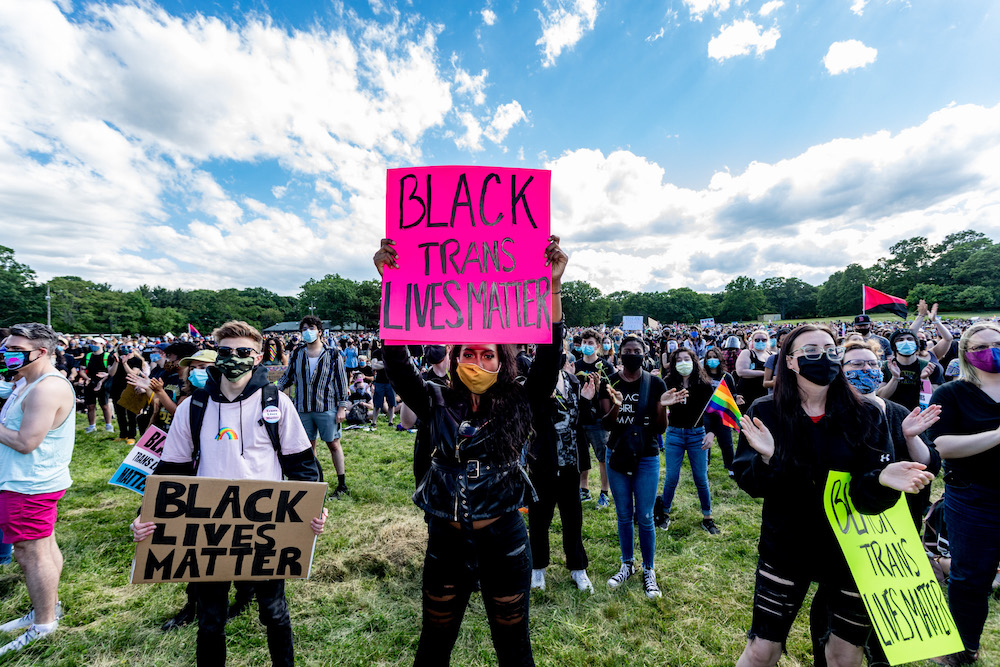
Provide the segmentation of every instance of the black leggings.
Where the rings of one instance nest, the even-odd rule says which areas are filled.
[[[582,540],[582,509],[579,492],[579,473],[574,466],[561,469],[557,475],[545,480],[539,480],[534,485],[539,497],[538,502],[529,503],[529,528],[532,562],[532,567],[536,569],[546,568],[550,562],[549,532],[555,508],[558,504],[562,525],[563,543],[567,568],[571,570],[585,570],[588,565],[588,559]]]
[[[126,439],[134,439],[137,437],[138,425],[138,415],[122,407],[115,402],[114,406],[119,432],[119,437]]]
[[[531,557],[524,521],[518,512],[509,512],[485,528],[474,530],[457,529],[441,518],[433,517],[428,522],[428,544],[423,571],[423,618],[421,635],[414,665],[437,667],[448,664],[470,597],[478,576],[494,645],[500,667],[534,666],[529,635],[529,596]]]
[[[225,628],[228,617],[229,589],[232,582],[198,582],[195,592],[198,599],[197,663],[199,667],[222,667],[226,661],[226,639]],[[260,622],[267,628],[267,641],[272,663],[276,667],[291,667],[294,663],[293,641],[288,607],[284,592],[284,580],[268,580],[253,582],[253,589],[258,601]]]

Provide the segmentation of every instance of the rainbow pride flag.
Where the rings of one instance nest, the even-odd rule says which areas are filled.
[[[739,432],[742,415],[728,386],[724,380],[719,385],[708,402],[705,411],[719,414],[724,425]]]

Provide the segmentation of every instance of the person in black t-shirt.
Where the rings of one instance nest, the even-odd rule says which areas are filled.
[[[393,426],[393,418],[396,406],[396,395],[387,375],[383,361],[383,351],[380,347],[373,350],[371,359],[374,372],[374,381],[373,394],[374,410],[371,423],[371,429],[376,429],[378,414],[384,409],[389,426]]]
[[[580,493],[581,501],[590,501],[592,497],[589,487],[589,474],[590,467],[589,449],[593,449],[599,467],[601,489],[597,505],[599,509],[610,506],[610,489],[608,479],[606,459],[608,431],[601,426],[591,407],[581,410],[579,418],[579,432],[581,456],[580,465]],[[595,381],[599,386],[604,386],[607,378],[616,371],[605,359],[598,355],[598,333],[589,328],[581,334],[581,356],[575,363],[575,373],[582,384],[586,383],[589,377],[596,374]]]
[[[922,381],[928,378],[934,367],[918,357],[919,346],[916,335],[908,330],[897,330],[890,337],[890,344],[893,354],[882,368],[885,381],[877,392],[879,397],[895,402],[910,410],[919,406]]]
[[[101,404],[105,425],[105,431],[110,432],[115,431],[112,422],[112,410],[110,402],[111,381],[108,375],[108,366],[112,348],[105,349],[106,342],[101,338],[96,338],[90,341],[88,351],[84,356],[83,373],[87,381],[84,394],[89,426],[85,429],[88,434],[96,431],[96,405]]]
[[[602,425],[609,431],[608,454],[608,474],[616,511],[621,557],[621,570],[607,581],[610,588],[617,588],[638,571],[634,564],[634,522],[638,524],[640,549],[643,560],[644,588],[647,598],[658,598],[662,595],[657,584],[654,568],[656,534],[653,522],[653,509],[659,478],[659,459],[656,437],[666,428],[666,408],[686,398],[686,391],[666,390],[663,380],[642,369],[646,345],[636,336],[628,336],[622,341],[620,356],[624,370],[610,377],[601,399]],[[648,387],[645,397],[639,397],[644,381]]]
[[[930,428],[930,435],[946,466],[944,502],[952,559],[949,583],[949,605],[966,651],[946,657],[945,665],[969,665],[977,659],[981,636],[988,612],[987,602],[1000,561],[1000,420],[1000,328],[994,322],[982,322],[970,326],[960,338],[958,359],[962,370],[961,379],[944,384],[935,391],[931,402],[941,406],[940,420]],[[983,663],[996,664],[995,656]]]

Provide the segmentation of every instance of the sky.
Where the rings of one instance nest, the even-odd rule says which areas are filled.
[[[552,227],[571,257],[564,280],[585,280],[605,291],[690,288],[718,292],[735,276],[794,276],[816,285],[851,262],[870,265],[901,239],[924,235],[935,243],[954,231],[973,229],[1000,238],[1000,3],[977,0],[642,0],[619,2],[589,0],[345,1],[177,0],[122,2],[0,1],[0,240],[43,279],[69,274],[127,290],[143,284],[186,288],[263,287],[292,296],[306,280],[334,273],[357,280],[378,277],[370,260],[385,229],[385,169],[394,167],[465,164],[552,169]]]

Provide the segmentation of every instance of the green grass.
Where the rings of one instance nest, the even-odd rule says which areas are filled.
[[[613,509],[597,510],[594,503],[584,505],[584,540],[597,593],[591,597],[577,592],[564,566],[558,514],[552,528],[552,559],[545,592],[531,593],[532,645],[538,665],[733,665],[743,647],[750,618],[760,505],[729,482],[716,449],[710,468],[714,513],[723,533],[713,537],[702,531],[695,489],[687,470],[683,471],[670,532],[657,531],[656,558],[663,599],[647,602],[638,577],[612,593],[604,583],[617,570],[619,554]],[[410,500],[413,484],[410,458],[413,436],[382,427],[380,433],[347,432],[344,440],[351,497],[329,503],[328,531],[319,539],[311,580],[290,582],[287,586],[299,665],[411,665],[420,629],[420,579],[426,532],[421,514]],[[67,612],[57,633],[12,656],[0,657],[0,665],[64,665],[111,666],[193,665],[196,629],[192,626],[164,635],[158,627],[184,603],[183,585],[131,585],[126,582],[133,552],[128,526],[140,501],[137,495],[106,483],[130,447],[106,434],[84,434],[80,425],[72,468],[74,484],[61,503],[57,537],[66,559],[59,593]],[[472,599],[452,660],[455,665],[496,664],[479,594]],[[230,665],[269,665],[265,635],[253,612],[228,624]],[[23,615],[30,605],[18,566],[0,568],[0,620]],[[783,666],[812,664],[805,611],[794,625]],[[998,660],[1000,635],[996,601],[991,601],[991,614],[983,641],[987,661]],[[325,469],[333,471],[328,452],[320,452]],[[590,482],[596,496],[598,478],[595,469]]]

